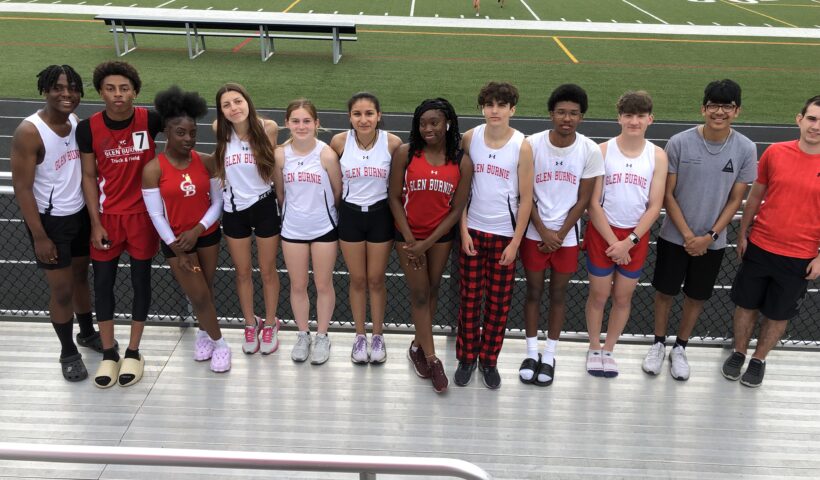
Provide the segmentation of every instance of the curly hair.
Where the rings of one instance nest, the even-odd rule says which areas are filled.
[[[176,84],[165,90],[157,93],[154,100],[154,107],[162,119],[163,129],[169,120],[181,117],[188,117],[195,120],[206,115],[208,111],[207,102],[198,92],[184,92]]]
[[[257,113],[253,103],[247,91],[242,85],[235,83],[226,83],[216,92],[216,117],[217,121],[216,134],[217,143],[215,151],[216,174],[219,179],[225,180],[225,172],[224,159],[228,144],[233,133],[232,123],[226,118],[221,108],[222,96],[229,92],[237,92],[243,97],[248,106],[248,112],[249,144],[252,151],[253,151],[258,173],[265,182],[272,180],[274,171],[274,149],[276,145],[271,145],[264,128],[261,117]]]
[[[414,111],[409,139],[408,162],[421,153],[426,144],[420,132],[420,119],[423,113],[430,110],[437,110],[443,113],[448,124],[445,136],[445,161],[459,164],[463,154],[461,147],[461,140],[462,136],[459,129],[458,118],[455,111],[450,102],[443,98],[437,98],[424,100]]]
[[[588,108],[588,97],[586,91],[576,84],[562,84],[555,89],[551,94],[548,100],[548,111],[553,112],[557,104],[561,102],[570,102],[578,104],[580,108],[581,114],[585,114]]]
[[[619,115],[624,114],[651,114],[653,109],[653,102],[652,98],[648,92],[641,90],[636,91],[629,91],[623,94],[618,100],[616,106]]]
[[[77,91],[81,97],[84,95],[83,84],[81,77],[70,65],[50,65],[37,74],[37,86],[39,94],[44,94],[53,88],[56,84],[61,74],[65,74],[70,89]]]
[[[131,83],[136,94],[139,94],[142,84],[138,72],[133,66],[126,62],[118,61],[107,61],[96,66],[93,72],[93,84],[95,89],[100,93],[103,81],[106,77],[114,75],[119,75],[128,79]]]

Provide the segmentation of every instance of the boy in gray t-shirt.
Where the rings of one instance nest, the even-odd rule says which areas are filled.
[[[756,178],[757,154],[754,142],[731,128],[731,123],[740,114],[741,90],[738,84],[728,79],[709,83],[705,89],[701,111],[705,123],[674,135],[667,144],[669,167],[664,204],[667,212],[663,222],[657,244],[657,261],[652,285],[656,288],[655,303],[655,339],[641,366],[646,373],[659,374],[665,355],[665,343],[669,314],[683,283],[684,296],[683,312],[675,344],[670,354],[670,374],[677,380],[688,380],[690,371],[685,348],[706,300],[711,296],[721,264],[726,244],[726,227],[736,213],[751,183]]]

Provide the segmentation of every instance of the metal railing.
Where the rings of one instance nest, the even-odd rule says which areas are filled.
[[[71,463],[212,468],[358,473],[360,480],[375,480],[377,474],[429,476],[442,476],[472,480],[491,480],[492,476],[479,467],[463,460],[440,458],[379,456],[241,452],[233,451],[128,447],[48,445],[39,444],[0,443],[0,459],[8,460]]]

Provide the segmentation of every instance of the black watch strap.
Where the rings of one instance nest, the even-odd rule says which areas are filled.
[[[719,238],[719,233],[716,232],[712,230],[711,230],[706,233],[712,238],[713,241],[717,241]]]

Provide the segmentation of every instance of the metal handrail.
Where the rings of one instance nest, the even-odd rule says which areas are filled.
[[[236,451],[97,446],[81,446],[5,443],[0,443],[0,459],[28,461],[156,466],[305,471],[359,473],[360,480],[376,480],[376,474],[418,475],[427,476],[445,476],[470,480],[491,480],[492,476],[478,466],[462,460],[441,458],[315,454],[240,452]]]

